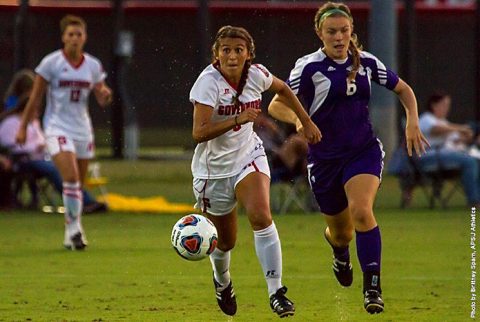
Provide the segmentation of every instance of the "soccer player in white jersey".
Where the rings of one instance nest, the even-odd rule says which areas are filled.
[[[196,206],[211,219],[217,228],[219,237],[217,247],[210,257],[214,273],[213,278],[218,304],[223,312],[228,315],[235,315],[237,308],[236,301],[230,277],[230,252],[235,245],[237,232],[237,199],[244,207],[253,230],[257,256],[261,264],[268,288],[271,309],[281,317],[295,314],[293,303],[285,297],[287,289],[281,282],[282,270],[282,260],[279,236],[270,212],[269,197],[270,173],[262,142],[253,130],[253,122],[261,111],[261,93],[267,90],[271,90],[287,101],[300,120],[304,128],[303,133],[309,142],[316,143],[322,138],[319,130],[310,119],[293,93],[285,83],[275,77],[262,65],[252,63],[256,52],[252,36],[242,27],[223,26],[218,32],[212,47],[213,63],[206,67],[197,79],[190,92],[190,101],[194,104],[193,127],[193,137],[198,144],[192,160],[193,188],[196,199]]]
[[[63,179],[63,200],[65,208],[65,233],[64,246],[69,249],[83,250],[87,244],[81,221],[83,203],[81,189],[87,171],[89,159],[94,157],[94,142],[92,126],[88,110],[88,98],[92,90],[100,106],[107,106],[112,101],[112,93],[109,87],[104,82],[106,75],[99,60],[83,51],[87,36],[85,20],[77,16],[67,15],[60,21],[60,25],[64,47],[47,55],[35,69],[36,75],[31,95],[22,117],[21,125],[16,137],[16,142],[21,144],[25,143],[27,125],[36,114],[40,106],[43,96],[46,92],[47,103],[43,122],[48,151],[51,156]]]
[[[308,170],[310,186],[325,218],[327,225],[325,236],[333,251],[333,269],[338,282],[343,286],[351,286],[353,279],[353,273],[348,246],[355,232],[357,255],[363,274],[364,309],[371,314],[383,312],[384,308],[380,278],[381,256],[381,236],[373,211],[373,204],[380,184],[383,166],[383,152],[381,144],[375,135],[370,121],[368,109],[372,81],[396,93],[405,109],[407,118],[406,129],[406,138],[409,156],[414,148],[419,155],[424,152],[428,142],[420,131],[416,98],[412,89],[392,71],[373,55],[362,50],[353,31],[353,18],[347,5],[339,3],[328,2],[319,8],[315,17],[315,29],[324,47],[313,53],[300,58],[291,72],[288,82],[294,93],[301,98],[305,108],[314,122],[322,132],[322,141],[316,144],[310,144],[308,155]],[[279,97],[274,97],[269,107],[269,112],[275,117],[301,126]]]

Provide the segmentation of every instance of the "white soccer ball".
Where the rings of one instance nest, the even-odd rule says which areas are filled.
[[[197,261],[208,257],[216,248],[218,236],[217,231],[213,223],[207,218],[201,215],[195,214],[190,214],[179,219],[173,227],[171,236],[171,240],[173,247],[182,258],[193,261]]]

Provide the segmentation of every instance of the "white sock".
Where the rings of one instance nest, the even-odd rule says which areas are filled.
[[[214,273],[215,280],[219,283],[225,288],[227,287],[230,281],[230,275],[229,271],[230,263],[230,251],[225,252],[217,248],[216,248],[212,254],[209,255],[210,259]]]
[[[254,231],[254,236],[256,252],[258,258],[261,264],[267,284],[269,297],[282,287],[281,281],[282,273],[282,260],[281,245],[277,229],[273,221],[270,226],[264,229],[258,231]]]
[[[80,231],[81,231],[81,214],[83,206],[83,198],[79,183],[77,182],[73,183],[65,182],[63,184],[63,191],[62,196],[65,209],[65,221],[69,236],[71,236]]]

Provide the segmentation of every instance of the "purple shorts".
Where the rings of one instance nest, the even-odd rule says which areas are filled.
[[[343,160],[325,161],[318,161],[308,165],[310,185],[321,210],[321,212],[327,215],[335,215],[343,211],[348,205],[346,194],[344,188],[345,183],[354,176],[361,174],[371,174],[381,178],[383,167],[383,159],[384,153],[380,142],[376,140],[373,144],[368,145],[364,150],[348,159]]]

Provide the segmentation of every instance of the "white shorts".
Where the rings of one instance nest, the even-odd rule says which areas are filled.
[[[237,184],[249,174],[253,172],[259,172],[265,174],[270,178],[270,171],[266,155],[260,155],[243,167],[240,173],[232,177],[217,179],[205,179],[193,178],[193,190],[196,201],[195,208],[200,209],[203,213],[207,213],[212,215],[219,216],[225,215],[229,213],[235,208],[237,203],[235,193],[235,188]]]
[[[62,135],[58,136],[47,136],[46,141],[47,149],[51,157],[61,152],[71,152],[76,154],[77,159],[91,159],[94,157],[95,147],[93,141],[83,141],[73,140],[67,136]]]

